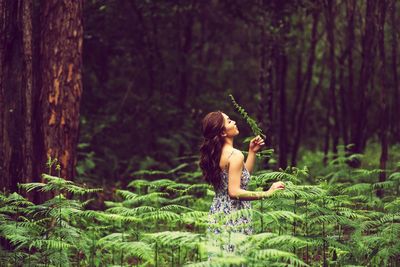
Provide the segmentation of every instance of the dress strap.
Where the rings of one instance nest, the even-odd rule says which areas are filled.
[[[234,151],[233,149],[232,151],[228,157],[227,160],[229,160],[229,158],[233,155]]]
[[[225,166],[225,170],[228,170],[229,164],[229,158],[233,155],[234,151],[233,149],[232,151],[228,157],[227,158],[228,162]]]

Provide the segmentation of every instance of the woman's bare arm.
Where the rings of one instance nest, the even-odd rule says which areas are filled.
[[[244,157],[240,151],[239,153],[234,153],[230,159],[229,165],[228,184],[228,192],[229,196],[233,199],[242,200],[258,200],[269,196],[273,193],[270,190],[266,191],[248,191],[240,188],[240,184],[242,172]]]
[[[245,164],[246,168],[249,172],[250,173],[254,172],[253,171],[254,165],[255,165],[256,153],[251,151],[249,151]]]

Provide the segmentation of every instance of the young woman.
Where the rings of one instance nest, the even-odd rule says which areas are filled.
[[[252,139],[249,146],[248,155],[245,163],[243,153],[233,147],[234,137],[238,135],[239,131],[235,121],[231,120],[226,114],[218,111],[208,113],[203,119],[202,126],[204,140],[200,148],[201,156],[199,165],[206,181],[214,186],[215,195],[210,210],[209,222],[211,226],[209,226],[208,231],[218,234],[225,230],[218,227],[218,221],[215,215],[221,215],[222,219],[235,211],[243,209],[251,209],[250,201],[257,200],[270,196],[276,190],[281,190],[285,188],[284,182],[274,182],[268,191],[250,191],[246,190],[255,161],[255,155],[264,144],[264,140],[259,136]],[[222,224],[231,231],[249,235],[253,233],[250,216],[241,216],[236,219],[229,219]],[[234,246],[228,244],[227,250],[234,251]]]

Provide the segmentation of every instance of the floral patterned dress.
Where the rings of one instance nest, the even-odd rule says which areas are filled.
[[[221,172],[221,184],[218,188],[214,187],[215,194],[208,216],[208,221],[209,225],[207,229],[207,233],[214,241],[226,233],[239,233],[247,235],[253,234],[253,228],[250,213],[239,214],[238,216],[229,216],[234,215],[235,211],[246,209],[251,210],[251,205],[250,201],[247,201],[231,199],[228,193],[228,172],[226,169]],[[250,179],[250,174],[244,165],[243,167],[240,187],[246,191]],[[219,245],[224,250],[230,252],[235,252],[235,245],[230,242],[229,239],[222,239],[222,244]]]

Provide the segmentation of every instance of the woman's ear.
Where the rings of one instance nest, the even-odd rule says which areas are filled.
[[[222,137],[226,137],[227,135],[224,131],[221,135]]]

